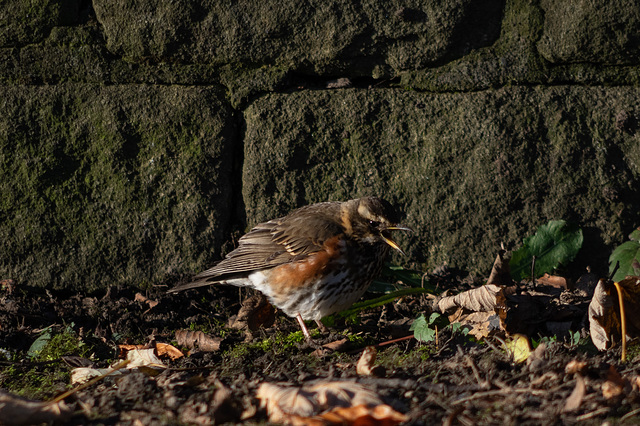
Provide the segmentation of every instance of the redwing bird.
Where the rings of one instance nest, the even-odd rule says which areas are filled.
[[[297,319],[306,338],[311,338],[303,320],[315,320],[323,328],[319,320],[323,317],[346,309],[358,300],[381,270],[390,247],[404,254],[391,235],[392,230],[412,231],[399,223],[396,212],[388,202],[376,197],[366,197],[342,202],[324,202],[306,206],[293,211],[286,216],[261,223],[239,239],[239,246],[215,266],[195,276],[193,282],[174,287],[169,293],[217,283],[254,288],[266,295],[270,302],[288,315]]]

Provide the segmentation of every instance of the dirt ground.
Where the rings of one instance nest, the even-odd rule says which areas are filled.
[[[426,295],[412,295],[359,313],[353,322],[337,319],[327,335],[315,332],[315,344],[304,343],[296,321],[276,312],[274,324],[249,333],[228,325],[252,293],[232,287],[218,286],[167,295],[163,286],[140,293],[132,289],[111,288],[102,294],[75,294],[30,288],[5,282],[0,292],[0,389],[44,402],[71,388],[69,371],[78,366],[106,367],[117,363],[122,350],[118,345],[171,343],[186,354],[179,359],[161,358],[166,368],[132,370],[129,374],[106,377],[64,399],[71,411],[64,424],[214,424],[224,423],[267,424],[269,415],[255,395],[263,382],[294,386],[341,381],[364,385],[397,412],[406,415],[402,424],[417,425],[428,424],[604,424],[632,424],[640,422],[640,397],[636,380],[640,371],[631,347],[628,362],[620,362],[620,349],[599,353],[588,340],[586,314],[588,295],[574,293],[578,290],[565,290],[557,298],[571,300],[573,317],[572,330],[581,332],[579,340],[556,337],[531,336],[535,344],[545,342],[528,362],[517,363],[504,348],[500,336],[477,340],[449,327],[439,330],[437,341],[423,343],[411,337],[410,324],[421,314],[430,315],[433,300]],[[176,330],[202,331],[220,345],[216,350],[189,349],[177,342]],[[366,346],[375,346],[378,350],[375,375],[357,375],[356,364]],[[455,291],[468,288],[472,283],[449,272],[429,279]],[[47,345],[35,352],[32,345],[44,332],[52,336]],[[321,345],[346,339],[345,343],[332,349],[317,350]]]

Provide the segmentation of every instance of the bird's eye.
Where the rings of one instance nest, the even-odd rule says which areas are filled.
[[[376,221],[372,220],[369,220],[369,225],[374,228],[377,228],[378,227],[380,223]]]

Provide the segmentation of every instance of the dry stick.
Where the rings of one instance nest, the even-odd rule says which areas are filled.
[[[617,291],[619,301],[620,309],[621,323],[622,343],[622,347],[621,360],[626,362],[626,318],[624,306],[624,302],[623,297],[622,288],[618,282],[614,282],[614,285]]]
[[[531,276],[534,289],[536,286],[535,272],[535,269],[536,255],[532,256],[531,269]]]
[[[619,268],[620,264],[618,260],[616,263],[616,264],[613,269],[609,276],[609,281],[612,281],[614,276]]]
[[[640,413],[640,408],[638,409],[636,409],[630,412],[629,412],[620,418],[620,423],[622,423],[626,420]]]
[[[606,414],[610,411],[610,407],[603,407],[589,413],[587,413],[580,415],[575,418],[575,420],[579,422],[585,420],[592,419],[590,418],[596,417],[602,414]]]
[[[380,347],[396,343],[414,338],[414,334],[413,334],[390,340],[376,344],[374,347]]]
[[[62,394],[58,396],[49,402],[49,404],[53,404],[57,403],[71,395],[81,390],[86,388],[108,376],[112,374],[129,364],[130,360],[124,360],[113,367],[113,370],[92,379],[85,383]]]

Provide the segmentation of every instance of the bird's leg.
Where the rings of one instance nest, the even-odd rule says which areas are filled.
[[[325,334],[329,332],[329,329],[319,320],[315,320],[315,321],[320,332]]]
[[[297,313],[296,318],[298,322],[307,341],[312,341],[312,339],[308,330],[302,318],[300,313]]]

